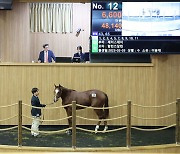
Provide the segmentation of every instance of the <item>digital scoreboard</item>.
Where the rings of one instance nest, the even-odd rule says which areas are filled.
[[[111,32],[119,32],[119,34],[121,34],[122,24],[122,3],[114,2],[105,3],[103,2],[95,2],[93,3],[92,4],[92,10],[93,8],[92,17],[92,32]]]
[[[112,1],[92,1],[91,6],[91,54],[117,54],[115,53],[124,54],[180,54],[180,2],[145,2]]]

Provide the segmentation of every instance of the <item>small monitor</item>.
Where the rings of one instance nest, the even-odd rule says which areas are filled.
[[[70,57],[56,57],[56,63],[71,63],[72,62],[72,58]]]
[[[90,60],[89,57],[89,52],[85,52],[84,55],[84,60],[85,62]]]
[[[73,58],[72,62],[76,63],[80,63],[81,62],[80,57],[73,57]]]

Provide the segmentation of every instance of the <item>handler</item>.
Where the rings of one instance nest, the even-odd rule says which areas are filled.
[[[37,137],[39,134],[39,128],[41,116],[41,109],[39,108],[33,108],[32,106],[31,113],[31,114],[33,118],[31,129],[31,134],[32,136]],[[37,88],[32,88],[32,91],[31,91],[33,95],[31,99],[31,105],[37,107],[44,107],[47,105],[43,104],[40,104],[40,101],[38,97],[39,93],[39,89]]]

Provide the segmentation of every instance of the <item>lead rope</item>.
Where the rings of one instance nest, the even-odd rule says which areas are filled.
[[[54,104],[53,101],[52,103],[46,104],[44,105],[50,105]]]
[[[45,118],[44,117],[44,108],[42,108],[42,119],[41,124],[42,124]],[[54,104],[53,101],[52,103],[46,104],[44,105],[50,105]]]

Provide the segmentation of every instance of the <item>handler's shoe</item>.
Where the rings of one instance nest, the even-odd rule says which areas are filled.
[[[36,138],[41,138],[43,136],[39,135],[37,135],[32,137]]]

